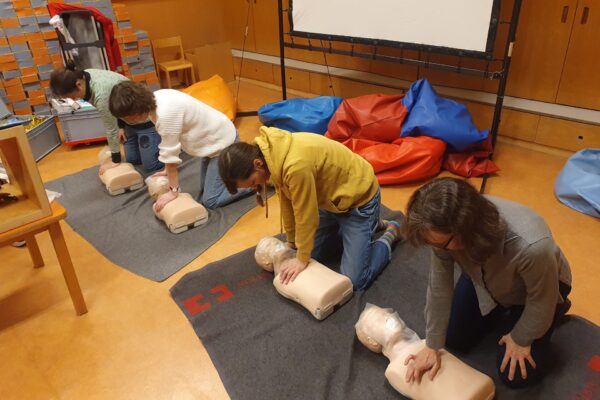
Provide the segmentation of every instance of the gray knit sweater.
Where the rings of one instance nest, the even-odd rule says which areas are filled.
[[[429,348],[439,349],[444,347],[450,314],[454,285],[454,263],[471,278],[476,288],[481,308],[491,310],[495,304],[490,306],[490,302],[506,307],[514,305],[525,305],[524,311],[511,332],[511,336],[516,343],[525,347],[545,334],[553,320],[556,304],[563,302],[559,289],[559,281],[571,286],[571,273],[569,265],[560,249],[553,239],[550,231],[543,219],[528,207],[492,196],[485,196],[497,206],[508,227],[504,241],[498,245],[497,251],[483,264],[477,264],[469,259],[464,251],[453,251],[433,250],[425,310],[426,326],[426,341]]]

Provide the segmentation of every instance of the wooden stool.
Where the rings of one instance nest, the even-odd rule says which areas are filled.
[[[87,313],[87,308],[78,281],[66,243],[60,225],[60,221],[66,218],[67,214],[66,209],[55,201],[51,205],[52,215],[20,226],[4,232],[0,233],[0,246],[6,245],[24,238],[35,268],[43,267],[44,263],[39,247],[35,238],[35,234],[48,230],[72,300],[77,314],[80,315]]]

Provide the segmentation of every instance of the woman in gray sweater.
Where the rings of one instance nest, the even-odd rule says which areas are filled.
[[[500,198],[480,195],[467,181],[451,178],[441,178],[429,182],[414,193],[408,203],[405,227],[406,238],[416,246],[426,245],[433,248],[425,310],[426,328],[426,346],[422,351],[407,358],[408,370],[405,380],[418,382],[427,370],[429,379],[433,379],[441,364],[438,350],[444,347],[464,352],[468,351],[484,336],[499,328],[497,366],[500,378],[508,386],[514,388],[528,386],[540,379],[549,361],[546,348],[556,324],[571,306],[567,296],[571,290],[571,274],[569,265],[542,218],[529,208]],[[456,263],[462,273],[455,286],[454,282],[454,267]]]
[[[104,165],[99,173],[103,174],[105,168],[113,167],[121,163],[120,142],[124,142],[125,161],[136,165],[141,164],[148,171],[154,171],[164,168],[163,163],[158,160],[158,146],[161,140],[152,122],[148,120],[134,125],[130,125],[114,117],[110,112],[108,103],[112,88],[122,81],[126,81],[129,79],[113,71],[93,69],[77,70],[72,63],[63,68],[52,71],[50,82],[51,89],[55,97],[61,98],[82,99],[92,104],[98,111],[105,127],[108,144],[112,155],[112,164]]]

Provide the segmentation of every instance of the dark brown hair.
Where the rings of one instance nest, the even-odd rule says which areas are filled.
[[[56,97],[63,98],[77,90],[76,84],[78,80],[84,79],[84,71],[76,69],[73,61],[68,61],[66,67],[54,70],[51,74],[50,79],[50,86],[52,94]]]
[[[264,162],[264,157],[258,145],[254,143],[237,142],[229,146],[222,151],[219,156],[219,173],[228,190],[232,194],[237,193],[237,181],[248,179],[254,170],[254,166],[253,161],[258,158]]]
[[[145,85],[131,81],[122,81],[112,88],[109,100],[109,108],[111,113],[118,118],[125,118],[130,116],[153,112],[156,108],[156,102],[153,93]]]
[[[434,230],[442,233],[455,235],[460,239],[469,258],[476,262],[483,262],[488,259],[504,239],[506,231],[506,226],[495,205],[478,192],[474,187],[465,181],[454,178],[438,178],[426,184],[413,193],[408,203],[404,230],[407,240],[414,245],[419,246],[426,244],[424,235],[427,231]]]

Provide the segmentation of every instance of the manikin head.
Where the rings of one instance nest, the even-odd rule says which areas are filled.
[[[104,146],[100,151],[98,154],[98,158],[99,162],[101,165],[112,161],[111,154],[111,152],[108,146]]]
[[[412,342],[420,339],[415,332],[408,328],[398,314],[391,309],[384,309],[369,303],[367,303],[355,326],[357,336],[360,342],[371,350],[378,353],[390,348],[399,341]]]
[[[278,273],[278,269],[282,262],[295,256],[295,252],[286,244],[280,240],[274,237],[263,237],[256,246],[255,255],[255,260],[262,268],[268,271]]]
[[[149,194],[155,202],[159,196],[170,191],[168,177],[164,176],[150,176],[145,179],[146,185],[148,189]]]

